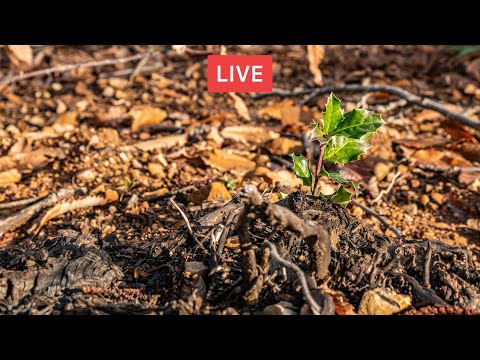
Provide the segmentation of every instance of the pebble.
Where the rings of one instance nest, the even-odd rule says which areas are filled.
[[[397,171],[398,171],[402,174],[406,174],[410,171],[409,170],[408,166],[401,164],[399,166],[398,164]]]
[[[76,177],[77,177],[77,179],[88,182],[92,181],[96,179],[98,174],[95,170],[90,169],[86,169],[78,173]]]
[[[440,205],[443,204],[443,203],[445,199],[445,195],[442,194],[437,192],[432,192],[431,197],[436,203]]]
[[[120,152],[122,153],[119,153],[119,156],[121,160],[125,163],[129,163],[129,160],[127,156],[124,152]]]
[[[134,159],[133,158],[132,165],[133,167],[137,169],[139,169],[143,168],[143,166],[138,160]]]
[[[379,182],[380,181],[382,180],[387,176],[391,169],[391,165],[380,162],[376,164],[374,168],[374,173]]]
[[[406,207],[406,209],[407,213],[412,216],[416,216],[418,212],[418,206],[414,203],[410,204]]]
[[[420,196],[420,201],[424,206],[430,202],[430,198],[426,194],[422,194],[421,198]]]
[[[115,89],[112,87],[109,86],[105,88],[103,92],[103,96],[108,97],[113,97],[115,94]]]
[[[151,174],[158,177],[163,178],[166,176],[165,173],[164,168],[161,164],[155,163],[149,163],[148,165],[148,169]]]
[[[360,315],[391,315],[399,312],[411,306],[412,302],[412,298],[407,295],[400,294],[388,288],[378,288],[366,291],[363,295],[359,306],[358,313]]]
[[[427,184],[425,188],[426,192],[431,192],[433,190],[433,186],[431,184]]]
[[[419,187],[421,183],[420,182],[418,179],[413,179],[411,182],[411,186],[415,188]]]

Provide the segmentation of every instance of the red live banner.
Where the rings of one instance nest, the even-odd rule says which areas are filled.
[[[272,55],[210,55],[208,58],[208,92],[272,92]]]

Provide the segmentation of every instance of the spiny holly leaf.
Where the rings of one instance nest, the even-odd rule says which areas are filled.
[[[303,185],[310,186],[312,185],[312,175],[309,168],[308,159],[307,159],[302,155],[297,156],[292,153],[287,154],[292,158],[294,165],[292,169],[295,175],[303,181]]]
[[[326,196],[330,198],[335,202],[345,207],[351,201],[352,195],[352,194],[345,190],[344,186],[340,186],[340,188],[333,194]]]
[[[359,139],[354,139],[339,135],[333,136],[329,140],[325,149],[324,156],[324,160],[336,163],[343,164],[353,161],[357,160],[361,154],[363,154],[371,147],[368,143],[369,139],[373,133],[365,135]]]
[[[345,178],[341,172],[328,172],[323,166],[320,173],[320,176],[326,176],[330,179],[336,183],[351,186],[355,191],[355,196],[357,197],[361,194],[360,185],[361,184],[345,179]]]
[[[355,109],[345,114],[344,118],[333,131],[329,132],[332,136],[339,135],[355,139],[359,139],[366,134],[370,133],[374,133],[385,122],[381,119],[381,115],[370,113],[363,109]]]
[[[339,98],[338,100],[332,92],[328,99],[326,106],[326,110],[322,116],[323,126],[322,131],[324,135],[329,135],[337,126],[344,118],[342,109],[341,108]]]

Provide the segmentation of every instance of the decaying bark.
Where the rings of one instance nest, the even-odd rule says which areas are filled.
[[[153,241],[136,245],[118,243],[112,234],[103,239],[79,234],[71,230],[61,232],[55,238],[0,250],[0,313],[16,314],[89,313],[99,314],[118,313],[207,313],[258,312],[268,305],[283,304],[286,300],[297,313],[330,314],[335,311],[334,294],[342,293],[345,301],[357,308],[365,292],[378,287],[389,288],[403,294],[411,295],[415,309],[455,309],[463,313],[474,313],[480,310],[480,273],[473,264],[470,251],[431,239],[409,241],[404,238],[392,238],[375,233],[370,226],[351,217],[346,209],[324,198],[315,198],[300,192],[290,194],[287,199],[271,205],[253,186],[247,186],[225,206],[196,219],[191,224],[194,238],[185,227]],[[205,271],[199,285],[187,284],[184,274],[186,261],[195,261],[203,264]],[[240,249],[219,245],[238,236]],[[184,291],[187,286],[198,291]]]

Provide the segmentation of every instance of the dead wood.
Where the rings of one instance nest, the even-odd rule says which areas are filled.
[[[301,105],[305,105],[309,103],[315,98],[321,95],[333,92],[335,93],[347,91],[351,91],[370,92],[375,91],[384,92],[404,98],[409,103],[425,108],[433,110],[461,123],[475,129],[480,130],[480,122],[473,119],[463,113],[461,113],[447,109],[442,103],[428,98],[419,96],[402,89],[394,86],[374,84],[370,85],[354,84],[347,84],[342,86],[327,86],[319,88],[308,89],[292,92],[291,91],[279,90],[269,93],[257,94],[253,99],[257,99],[269,96],[294,97],[309,94],[305,99],[301,101]]]

